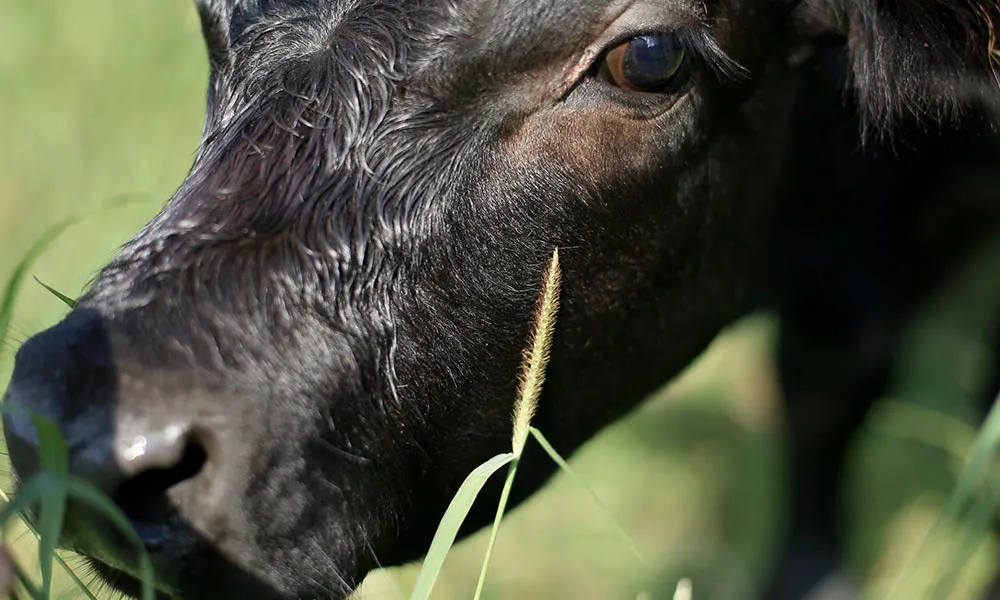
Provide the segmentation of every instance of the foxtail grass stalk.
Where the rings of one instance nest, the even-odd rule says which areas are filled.
[[[525,352],[518,394],[513,417],[512,449],[514,457],[510,464],[495,517],[473,600],[480,600],[499,528],[509,497],[519,462],[526,444],[545,378],[545,371],[548,363],[559,304],[561,277],[558,249],[554,249],[550,264],[543,277],[543,287],[537,306],[531,346]]]

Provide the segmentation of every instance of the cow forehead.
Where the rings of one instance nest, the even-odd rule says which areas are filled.
[[[442,13],[468,21],[487,21],[503,16],[509,29],[532,29],[550,19],[555,18],[563,25],[584,24],[592,23],[610,11],[634,4],[681,5],[700,6],[704,3],[687,0],[580,0],[569,2],[562,0],[248,0],[227,2],[216,0],[201,0],[201,4],[209,6],[214,10],[233,15],[234,21],[271,16],[310,15],[335,21],[349,13],[373,11],[388,5],[398,9],[398,14],[419,13],[436,8]]]
[[[365,98],[373,90],[384,89],[391,95],[402,86],[416,96],[467,106],[472,98],[523,103],[535,102],[507,96],[502,100],[491,93],[511,89],[509,83],[528,84],[527,98],[544,97],[560,86],[550,79],[602,43],[618,42],[630,35],[676,29],[700,29],[710,34],[720,22],[727,29],[736,16],[725,3],[755,0],[472,0],[268,0],[235,7],[229,19],[228,77],[222,77],[215,103],[229,117],[242,111],[248,100],[278,85],[296,62],[319,74],[315,67],[326,61],[328,75],[343,85],[357,85]],[[604,39],[628,21],[616,40]]]
[[[697,26],[722,15],[710,15],[722,7],[723,0],[345,0],[256,0],[237,2],[231,10],[230,39],[235,42],[255,26],[298,20],[300,30],[314,28],[315,42],[334,45],[337,39],[359,32],[349,25],[362,20],[372,27],[383,27],[390,31],[418,32],[424,34],[413,37],[440,43],[451,43],[461,49],[517,55],[519,50],[544,50],[549,52],[573,49],[586,42],[624,12],[648,13],[651,27],[663,28],[665,14],[678,28]],[[399,36],[398,43],[407,44],[406,36]],[[461,59],[462,55],[456,53],[453,58]]]

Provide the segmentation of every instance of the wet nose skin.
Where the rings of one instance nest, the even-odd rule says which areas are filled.
[[[86,403],[75,401],[83,391],[92,396],[113,392],[113,373],[107,345],[101,338],[99,320],[72,315],[59,325],[29,339],[18,352],[13,373],[3,402],[13,410],[4,414],[4,428],[15,478],[24,480],[38,470],[38,437],[28,413],[43,417],[58,425],[70,448],[76,445],[75,434],[80,430],[81,438],[88,440],[89,453],[108,440],[104,432],[110,429],[96,422],[102,413],[96,403],[91,403],[88,411]],[[73,423],[73,428],[66,428],[66,423]]]
[[[93,414],[97,403],[115,392],[115,373],[109,342],[102,328],[100,319],[89,310],[72,314],[59,324],[29,339],[18,351],[11,380],[7,390],[6,399],[11,404],[40,414],[59,424],[77,420],[82,412]]]
[[[99,317],[81,311],[72,314],[60,324],[29,339],[18,352],[12,376],[3,402],[15,410],[5,415],[4,428],[9,447],[13,469],[20,480],[26,478],[38,470],[38,438],[28,414],[33,413],[48,419],[58,426],[70,450],[71,458],[79,462],[100,462],[110,457],[110,444],[115,432],[111,423],[112,403],[115,392],[115,375],[108,342],[103,334]],[[93,483],[104,490],[116,483],[110,472],[102,474],[92,469]]]

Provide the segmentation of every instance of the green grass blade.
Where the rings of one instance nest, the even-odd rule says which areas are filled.
[[[974,495],[984,481],[988,481],[987,477],[992,465],[995,461],[997,450],[1000,445],[1000,403],[995,402],[970,451],[967,465],[958,478],[954,491],[942,513],[951,518],[957,517],[963,507],[967,506]]]
[[[554,448],[537,428],[531,427],[530,433],[562,471],[568,475],[582,490],[587,493],[595,504],[600,509],[619,535],[642,564],[647,564],[637,546],[622,526],[616,521],[611,512],[592,489],[575,473],[564,458]]]
[[[988,476],[995,459],[1000,442],[1000,403],[995,401],[969,453],[965,466],[961,472],[948,500],[915,554],[896,578],[886,598],[908,598],[904,585],[923,561],[931,546],[931,542],[938,536],[945,524],[958,522],[983,483],[989,481]]]
[[[80,218],[70,217],[52,226],[43,232],[21,259],[7,283],[0,304],[0,356],[2,354],[13,311],[15,301],[26,274],[36,259],[70,226],[76,223]]]
[[[87,217],[126,206],[140,203],[147,200],[147,196],[136,194],[127,194],[116,197],[107,202],[90,215],[68,217],[45,230],[23,256],[8,281],[0,298],[0,356],[2,354],[13,311],[15,301],[25,276],[32,265],[38,258],[66,229]],[[75,300],[71,304],[66,300],[69,299],[43,283],[44,286],[73,308],[75,307]]]
[[[954,552],[949,553],[944,575],[940,577],[932,596],[934,598],[950,598],[953,591],[977,547],[990,532],[997,504],[994,493],[987,487],[980,494],[966,519],[963,536],[957,548]]]
[[[139,574],[142,584],[142,600],[155,600],[155,577],[150,558],[141,540],[135,532],[125,514],[106,496],[91,485],[76,477],[70,477],[66,484],[70,496],[89,505],[101,513],[112,522],[137,550],[139,561]]]
[[[528,438],[530,425],[537,408],[546,373],[558,311],[561,286],[561,271],[557,247],[542,278],[542,288],[537,303],[531,345],[526,349],[523,360],[519,387],[513,415],[512,448],[514,459],[510,465],[494,520],[476,588],[474,600],[480,599],[500,526],[508,501],[519,461]]]
[[[55,556],[55,560],[66,573],[80,592],[89,600],[98,600],[95,595],[91,592],[87,586],[76,574],[69,566],[61,556],[57,553]],[[79,597],[74,596],[74,599]]]
[[[502,453],[483,463],[469,474],[452,500],[440,522],[411,594],[409,600],[428,600],[446,557],[457,536],[459,530],[473,503],[488,479],[503,466],[511,462],[515,456],[511,453]]]
[[[64,440],[52,424],[32,413],[12,405],[0,404],[0,413],[20,416],[31,419],[37,430],[41,424],[39,438],[43,448],[42,464],[46,475],[53,470],[59,471],[65,468],[66,453]],[[4,523],[15,513],[20,513],[22,521],[29,531],[39,539],[40,547],[40,554],[44,555],[41,549],[44,543],[41,532],[30,519],[24,518],[23,511],[31,504],[42,500],[44,481],[39,481],[37,476],[23,483],[17,496],[12,499],[0,488],[0,501],[6,504],[4,512],[0,512],[0,524]],[[51,555],[53,559],[67,574],[89,600],[97,600],[64,559],[53,551]],[[55,537],[47,533],[46,538],[54,543]]]
[[[870,426],[880,434],[894,437],[898,439],[913,441],[943,450],[959,461],[965,460],[979,432],[977,428],[960,419],[933,408],[909,402],[894,400],[882,401],[882,406],[870,421]]]
[[[23,482],[21,489],[19,494],[4,505],[0,510],[0,524],[6,524],[6,522],[16,515],[24,513],[27,508],[41,498],[43,487],[43,483],[35,476]]]
[[[98,600],[94,594],[89,590],[84,582],[78,577],[74,571],[60,555],[56,552],[54,559],[84,595],[89,600]],[[27,528],[35,537],[40,539],[40,534],[34,524],[29,519],[23,518],[21,520]],[[26,489],[23,484],[22,487],[16,498],[22,499],[26,502],[30,500],[30,495],[26,495]],[[0,500],[8,506],[13,500],[0,488]],[[4,523],[5,519],[0,519],[0,523]],[[19,507],[24,505],[19,503]]]
[[[42,473],[23,482],[20,493],[0,509],[0,525],[4,525],[16,515],[23,515],[28,507],[42,499],[46,486],[47,474]],[[36,600],[48,600],[48,594],[43,594],[40,587],[38,589],[15,561],[15,570],[17,578],[30,597]],[[11,598],[16,598],[17,594],[12,590]],[[22,519],[27,523],[27,519]]]
[[[492,527],[485,555],[482,564],[481,569],[474,596],[474,600],[480,600],[496,540],[501,522],[504,514],[519,462],[519,458],[515,457],[510,463],[505,481]]]
[[[64,438],[56,425],[48,419],[36,414],[31,416],[39,439],[41,473],[44,486],[41,497],[38,530],[40,535],[39,552],[39,562],[42,580],[41,585],[42,592],[47,598],[51,592],[53,559],[61,534],[64,520],[66,504],[66,483],[68,476],[68,451]]]
[[[69,297],[43,282],[38,277],[34,277],[35,281],[71,309],[75,309],[78,305],[77,301]]]
[[[15,575],[17,580],[24,588],[30,597],[36,600],[48,600],[47,596],[42,593],[41,589],[34,584],[20,566],[15,561]],[[16,594],[12,594],[13,599],[17,597]]]

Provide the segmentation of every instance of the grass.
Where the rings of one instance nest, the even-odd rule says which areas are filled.
[[[781,513],[782,439],[770,353],[775,327],[769,315],[757,315],[728,330],[692,368],[630,416],[608,428],[572,457],[575,476],[588,483],[646,560],[638,561],[603,512],[565,473],[504,520],[483,586],[483,598],[608,598],[672,598],[684,576],[694,582],[693,598],[747,599],[774,557]],[[25,272],[20,297],[9,315],[11,337],[0,354],[0,381],[6,382],[16,342],[55,322],[67,308],[29,275],[73,297],[114,250],[156,212],[186,173],[199,137],[206,70],[197,23],[191,2],[0,0],[0,136],[0,281],[7,281],[43,231],[68,216],[94,214],[112,198],[139,198],[134,203],[83,221],[67,231]],[[946,506],[977,432],[970,401],[994,358],[982,340],[991,327],[988,307],[999,302],[996,263],[989,256],[928,305],[909,334],[893,388],[861,433],[851,459],[847,489],[850,564],[868,598],[885,598]],[[950,518],[941,521],[919,559],[924,566],[906,583],[911,598],[929,597],[951,562],[967,556],[949,597],[972,600],[999,558],[996,539],[965,541],[970,528]],[[475,593],[490,533],[483,531],[452,549],[434,586],[434,599],[469,598]],[[365,581],[359,599],[405,599],[418,578],[418,568],[410,566],[379,571]],[[6,535],[18,563],[32,569],[39,548],[22,526],[14,526]],[[75,597],[75,585],[53,569],[54,597]],[[975,501],[962,503],[958,516],[976,515]]]

